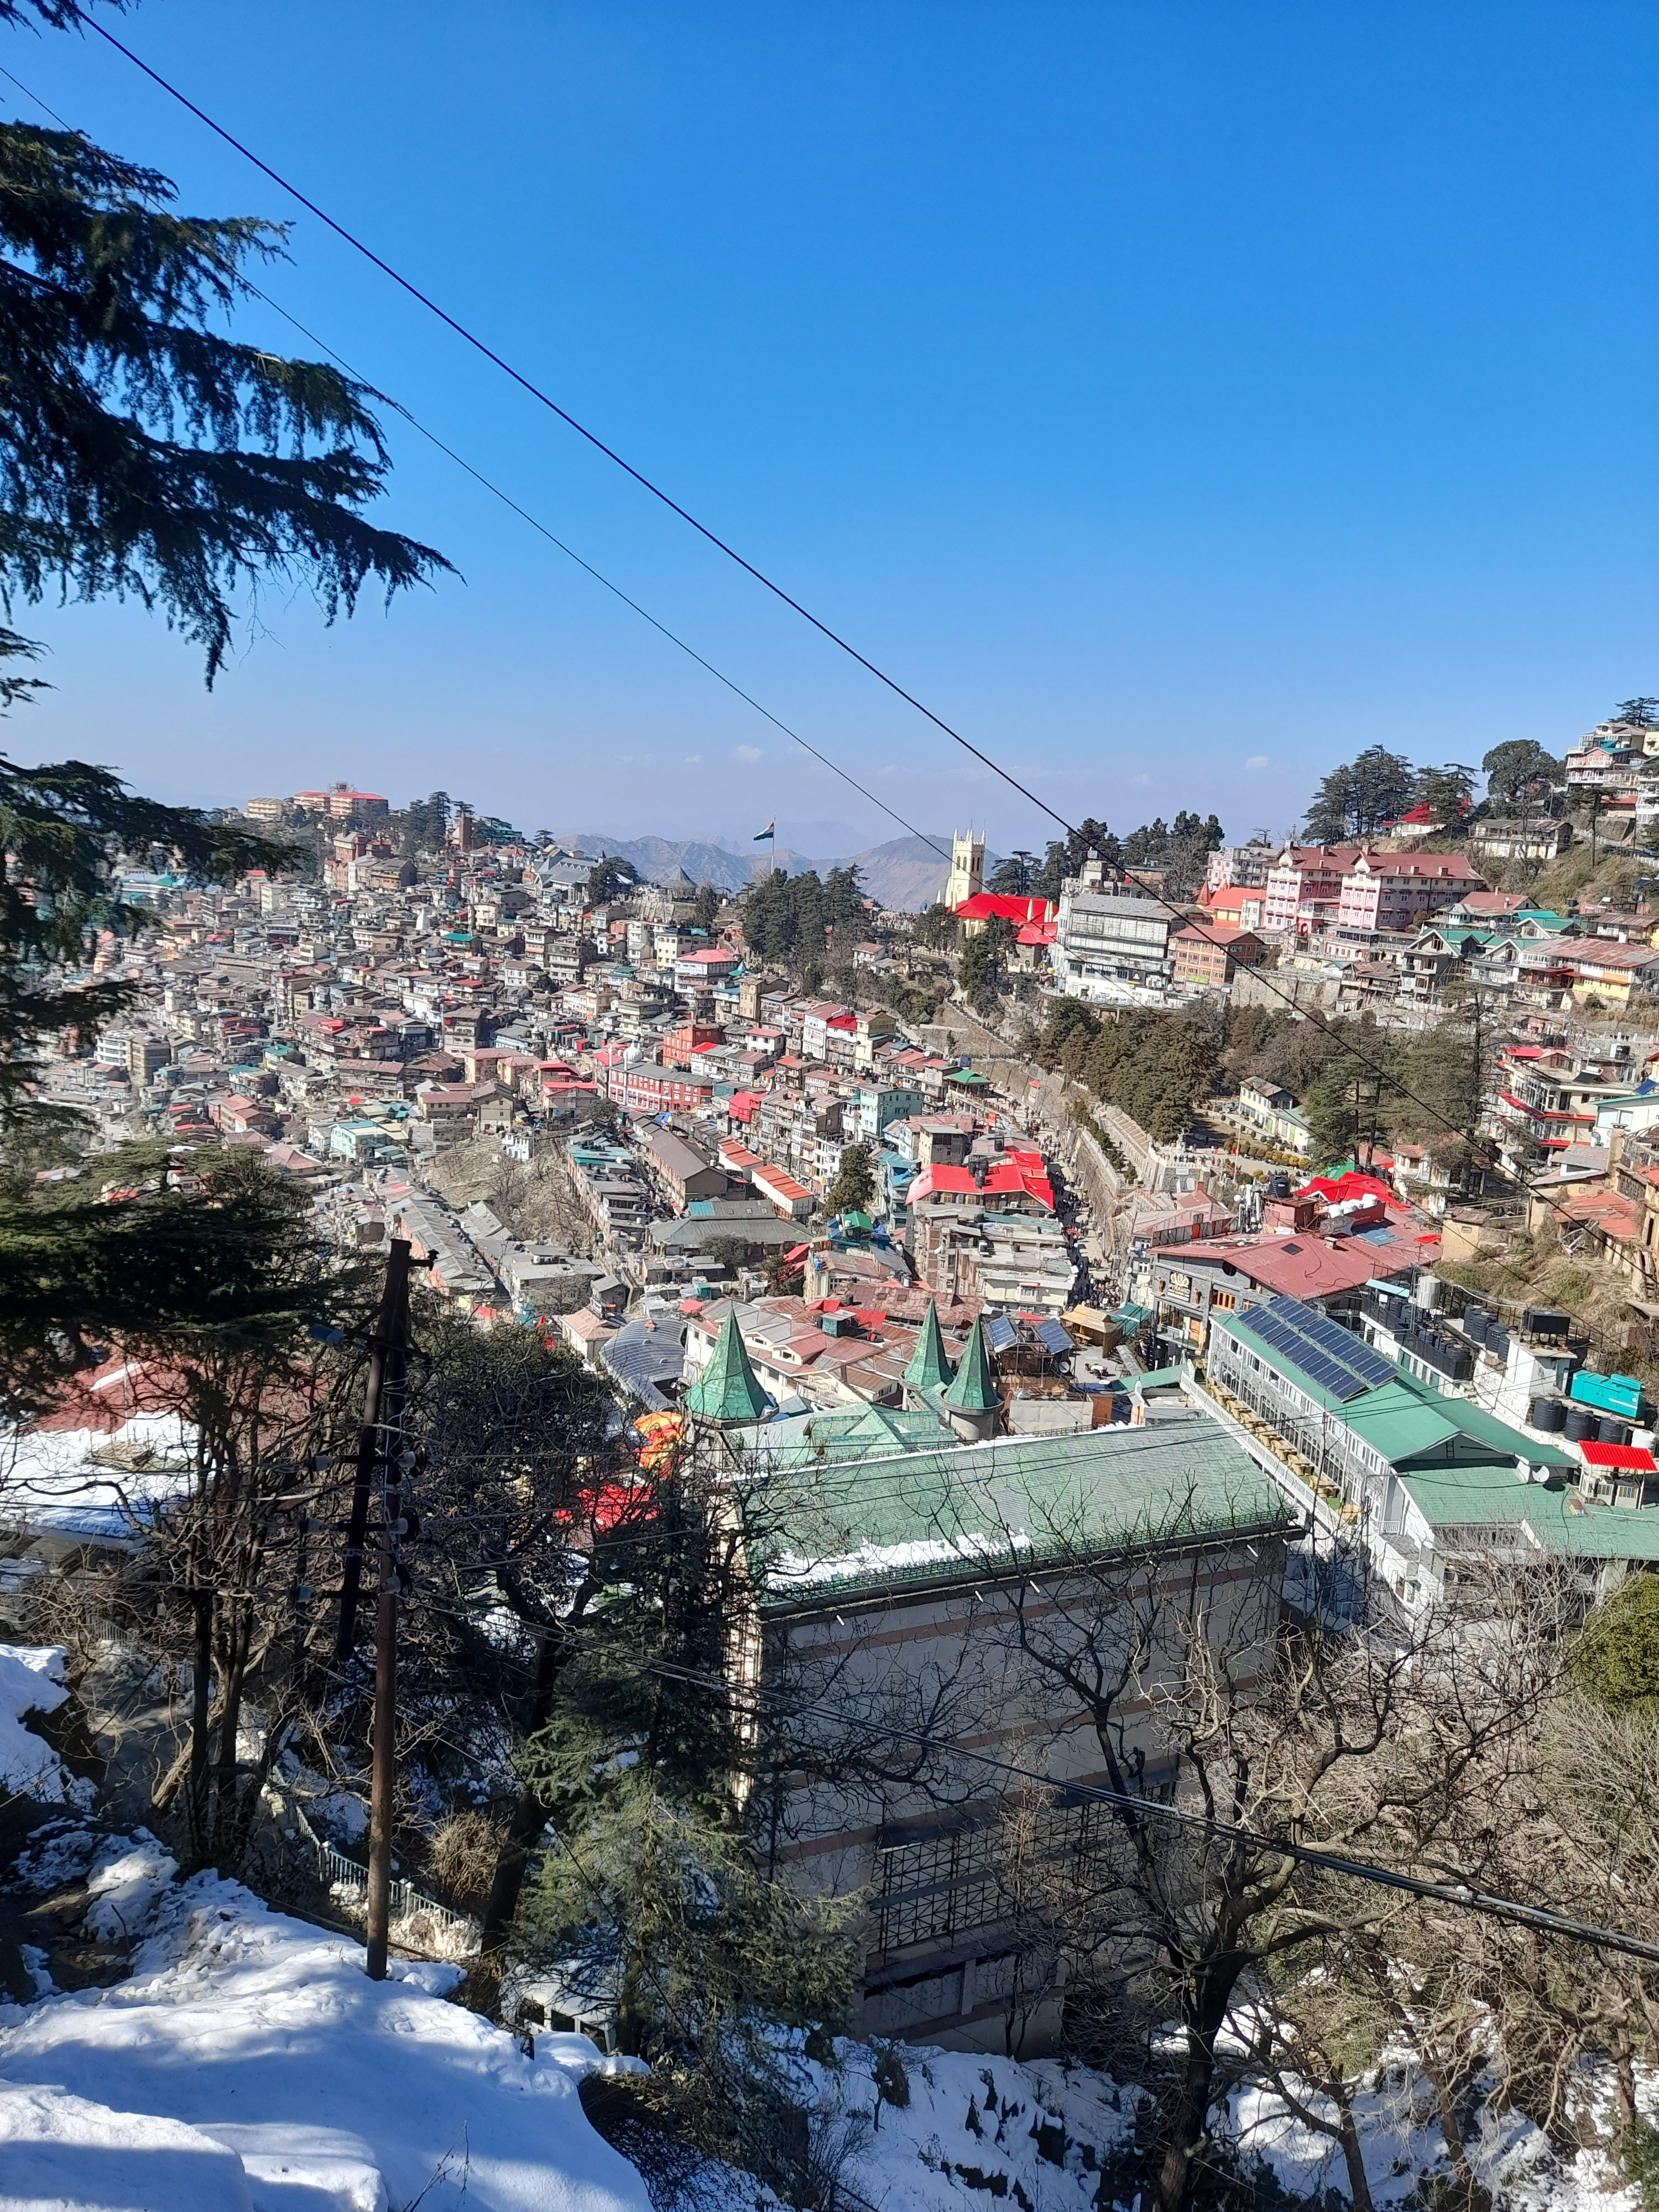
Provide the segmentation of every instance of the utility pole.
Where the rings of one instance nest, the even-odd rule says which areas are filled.
[[[399,1544],[404,1520],[401,1488],[408,1457],[402,1438],[406,1385],[411,1245],[407,1239],[392,1241],[385,1289],[373,1336],[347,1540],[337,1657],[342,1665],[351,1659],[373,1492],[380,1488],[380,1521],[375,1534],[378,1563],[370,1827],[368,1877],[368,1975],[383,1980],[386,1973],[391,1894],[391,1854],[395,1797],[396,1612],[400,1577]]]
[[[395,1238],[391,1243],[385,1287],[374,1329],[370,1340],[363,1421],[361,1428],[342,1581],[341,1609],[336,1649],[336,1666],[349,1664],[352,1652],[369,1506],[381,1444],[381,1407],[390,1355],[400,1333],[406,1335],[410,1243]]]

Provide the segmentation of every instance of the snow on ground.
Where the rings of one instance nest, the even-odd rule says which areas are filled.
[[[1506,2212],[1640,2212],[1640,2188],[1620,2185],[1610,2158],[1586,2149],[1565,2158],[1526,2117],[1481,2105],[1467,2145],[1472,2168]],[[1354,2112],[1367,2178],[1377,2212],[1389,2212],[1418,2201],[1425,2176],[1449,2176],[1450,2168],[1428,2082],[1403,2065],[1384,2069],[1376,2087],[1355,2097]],[[1336,2143],[1293,2115],[1271,2093],[1252,2089],[1237,2093],[1228,2104],[1229,2133],[1247,2158],[1260,2158],[1287,2195],[1318,2201],[1328,2189],[1349,2197],[1346,2164]],[[1320,2110],[1323,2100],[1304,2091],[1310,2106]]]
[[[63,1680],[67,1654],[59,1647],[30,1647],[0,1644],[0,1789],[50,1803],[69,1802],[88,1810],[95,1785],[69,1776],[52,1747],[24,1724],[27,1714],[49,1714],[58,1710],[70,1696]]]
[[[8,2212],[71,2206],[82,2212],[403,2212],[419,2197],[425,2212],[647,2212],[640,2177],[591,2127],[578,2102],[577,2082],[599,2056],[581,2037],[544,2038],[529,2059],[514,2038],[447,1999],[459,1969],[396,1962],[387,1984],[368,1982],[359,1947],[270,1910],[242,1886],[205,1874],[181,1884],[152,1838],[108,1838],[70,1830],[45,1838],[19,1863],[18,1876],[37,1888],[89,1876],[93,1920],[137,1938],[130,1981],[0,2008],[0,2208]]]
[[[112,1428],[38,1428],[0,1436],[0,1518],[6,1527],[25,1534],[49,1532],[115,1540],[131,1540],[168,1500],[189,1491],[196,1431],[175,1413],[144,1410]]]
[[[1081,2068],[928,2048],[836,2042],[833,2067],[798,2057],[799,2099],[814,2120],[820,2158],[840,2159],[842,2184],[870,2204],[915,2212],[981,2212],[993,2197],[1033,2212],[1093,2212],[1100,2196],[1101,2170],[1131,2136],[1139,2094]],[[885,2098],[878,2087],[878,2074],[890,2086]]]

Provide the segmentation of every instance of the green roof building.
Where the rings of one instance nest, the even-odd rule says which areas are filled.
[[[1142,1426],[862,1452],[844,1459],[763,1460],[755,1476],[748,1549],[757,1687],[798,1684],[803,1654],[854,1711],[933,1713],[928,1770],[823,1784],[807,1760],[778,1779],[779,1831],[790,1839],[783,1875],[808,1893],[860,1898],[860,1958],[851,2019],[855,2030],[999,2054],[1010,2049],[1005,1962],[1011,1931],[1006,1887],[997,1879],[1005,1790],[1029,1804],[1034,1793],[988,1760],[1040,1768],[1053,1785],[1041,1804],[1042,1849],[1062,1868],[1086,1841],[1086,1811],[1067,1786],[1107,1783],[1101,1744],[1083,1700],[1029,1666],[1018,1651],[1017,1607],[1027,1592],[1058,1611],[1057,1587],[1074,1589],[1079,1624],[1127,1649],[1165,1603],[1202,1618],[1210,1648],[1251,1667],[1277,1642],[1289,1540],[1304,1525],[1277,1486],[1218,1425],[1189,1412]],[[1130,1728],[1156,1788],[1168,1771],[1153,1717],[1161,1689],[1178,1678],[1180,1637],[1154,1637]],[[1015,2049],[1048,2049],[1060,2033],[1060,1993],[1035,1989]],[[777,1428],[821,1432],[822,1415],[750,1432],[769,1453]]]
[[[939,1399],[940,1407],[957,1432],[970,1439],[981,1439],[994,1434],[1001,1419],[1001,1404],[981,1319],[976,1318],[955,1374]]]
[[[762,1612],[794,1611],[902,1589],[924,1589],[1148,1543],[1294,1532],[1299,1516],[1278,1486],[1214,1424],[1193,1417],[1159,1424],[1154,1451],[1146,1428],[1121,1426],[1056,1437],[1005,1437],[973,1447],[951,1442],[823,1463],[812,1453],[767,1475],[763,1538],[754,1558]]]
[[[1269,1426],[1282,1443],[1290,1488],[1308,1486],[1362,1538],[1373,1568],[1408,1611],[1455,1598],[1460,1581],[1480,1572],[1476,1562],[1522,1565],[1551,1556],[1584,1561],[1595,1595],[1604,1595],[1632,1566],[1659,1565],[1659,1505],[1604,1503],[1579,1486],[1580,1458],[1545,1437],[1516,1428],[1468,1400],[1439,1393],[1315,1310],[1283,1297],[1243,1312],[1212,1317],[1207,1365],[1209,1387]]]
[[[708,1363],[697,1380],[686,1390],[682,1402],[684,1412],[693,1419],[722,1427],[752,1424],[764,1419],[772,1409],[772,1401],[756,1377],[738,1324],[735,1309],[727,1311]]]
[[[926,1395],[949,1385],[954,1373],[945,1348],[934,1300],[928,1299],[926,1316],[910,1358],[904,1370],[902,1380],[906,1387],[907,1402],[913,1395],[926,1401]]]

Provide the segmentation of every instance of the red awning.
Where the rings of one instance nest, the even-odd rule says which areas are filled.
[[[1605,1469],[1649,1474],[1659,1473],[1659,1468],[1650,1450],[1639,1447],[1585,1440],[1580,1447],[1586,1465]]]

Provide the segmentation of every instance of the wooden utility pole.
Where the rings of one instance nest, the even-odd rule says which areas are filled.
[[[375,1664],[368,1893],[368,1973],[372,1979],[386,1978],[391,1894],[391,1855],[395,1795],[396,1609],[399,1583],[399,1540],[403,1528],[404,1415],[406,1383],[411,1245],[406,1239],[392,1241],[385,1289],[373,1336],[346,1547],[337,1658],[344,1666],[352,1657],[363,1563],[370,1536],[369,1505],[378,1487],[381,1517],[374,1534],[377,1563]]]
[[[345,1666],[352,1655],[370,1501],[381,1450],[381,1409],[390,1355],[400,1335],[406,1338],[410,1243],[395,1238],[391,1243],[386,1282],[375,1328],[370,1340],[363,1421],[361,1428],[342,1581],[341,1609],[336,1649],[336,1665]]]

